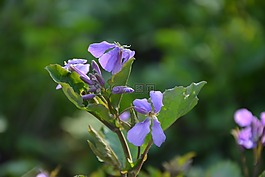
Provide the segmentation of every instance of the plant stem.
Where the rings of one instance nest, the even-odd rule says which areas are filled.
[[[242,147],[239,146],[239,147],[241,154],[241,160],[243,171],[244,177],[249,177],[249,173],[248,168],[246,162],[246,158],[244,153]]]
[[[152,139],[148,144],[143,153],[141,156],[140,162],[139,163],[135,169],[134,172],[134,176],[136,177],[140,171],[143,165],[147,158],[147,154],[153,143]]]
[[[128,160],[132,162],[132,158],[128,144],[123,134],[120,129],[116,129],[115,133],[116,133],[121,143],[124,153],[125,156],[127,161],[128,161]]]

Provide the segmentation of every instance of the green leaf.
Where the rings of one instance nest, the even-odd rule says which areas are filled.
[[[108,107],[107,109],[104,105],[100,104],[88,104],[87,108],[86,106],[86,111],[90,112],[93,115],[100,120],[102,120],[100,121],[106,125],[106,122],[108,127],[108,128],[112,129],[112,126],[115,127],[115,121],[113,117],[109,112]]]
[[[89,130],[90,138],[88,141],[88,143],[90,147],[93,152],[97,157],[99,161],[104,162],[107,164],[108,164],[117,168],[117,169],[121,169],[121,165],[117,157],[117,156],[110,146],[104,138],[103,134],[96,131],[90,126],[89,125]]]
[[[124,64],[120,72],[117,73],[112,76],[110,80],[108,80],[109,85],[111,90],[114,86],[126,86],[131,70],[132,64],[133,63],[135,59],[133,58],[131,58]],[[119,108],[120,100],[121,102],[122,96],[124,94],[112,94],[110,98],[111,102],[114,107]]]
[[[205,81],[201,81],[203,82],[196,83],[192,83],[190,86],[186,87],[181,86],[166,90],[163,94],[163,103],[164,105],[161,110],[158,116],[158,118],[160,122],[163,129],[164,130],[165,130],[171,126],[176,120],[187,113],[197,104],[198,100],[197,96],[202,88],[206,83]]]
[[[69,72],[66,70],[61,66],[57,64],[51,64],[45,67],[46,71],[47,70],[54,81],[59,84],[64,83],[66,83],[70,85],[76,93],[80,93],[84,90],[87,90],[88,86],[81,80],[79,74],[78,74],[75,72]]]
[[[82,109],[84,108],[83,101],[81,94],[82,91],[87,90],[87,85],[81,80],[79,75],[75,72],[71,72],[71,73],[66,70],[59,65],[57,64],[52,64],[45,67],[46,71],[47,70],[54,81],[62,86],[62,89],[64,93],[71,102],[75,104],[78,108]]]

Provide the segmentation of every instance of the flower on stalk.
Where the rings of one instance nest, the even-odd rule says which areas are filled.
[[[105,41],[103,41],[103,42],[91,44],[88,48],[88,50],[95,58],[99,58],[99,62],[103,69],[109,72],[112,72],[112,74],[118,73],[121,69],[124,64],[125,63],[131,58],[134,56],[135,52],[125,48],[126,46],[121,46],[120,44],[116,43],[109,43]]]
[[[80,72],[77,74],[82,75],[86,75],[89,71],[89,69],[90,65],[85,63],[87,63],[87,60],[83,59],[72,59],[65,62],[65,66],[63,66],[63,68],[70,72],[72,72],[74,67],[75,68]],[[57,89],[61,89],[62,87],[59,83],[56,88]]]
[[[133,128],[128,131],[127,137],[128,141],[135,145],[136,146],[141,146],[144,142],[145,139],[147,135],[150,131],[150,126],[152,123],[152,131],[151,133],[153,141],[156,146],[160,147],[163,142],[165,141],[166,137],[161,126],[159,121],[156,116],[160,111],[163,105],[163,94],[159,91],[150,91],[151,104],[146,100],[148,99],[137,99],[133,101],[134,109],[138,112],[147,116],[145,120],[141,122],[135,124]]]
[[[238,144],[247,149],[251,149],[256,147],[259,142],[260,142],[265,145],[265,137],[264,133],[265,121],[265,112],[261,113],[261,120],[260,120],[256,117],[248,110],[244,108],[236,111],[234,115],[234,119],[237,124],[243,129],[239,130],[235,130],[234,129],[233,134]]]

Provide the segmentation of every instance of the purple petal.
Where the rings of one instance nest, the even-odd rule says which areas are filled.
[[[67,64],[83,64],[87,63],[87,60],[83,59],[71,59],[67,61]]]
[[[151,100],[153,104],[154,108],[154,112],[157,113],[160,111],[162,106],[163,106],[163,101],[162,103],[163,99],[163,94],[159,91],[150,91],[150,94]]]
[[[90,71],[89,70],[90,64],[75,64],[77,65],[73,65],[78,69],[83,73],[86,74]]]
[[[251,112],[246,109],[242,108],[244,109],[240,109],[236,111],[234,115],[234,119],[237,124],[242,127],[249,126],[251,123],[253,119],[253,116]]]
[[[114,48],[114,49],[106,53],[99,58],[99,62],[102,68],[107,71],[110,72],[117,66],[114,65],[117,65],[117,61],[119,58],[119,50],[121,50],[117,47]]]
[[[134,107],[136,111],[143,114],[147,114],[152,111],[152,109],[151,104],[146,100],[148,99],[135,99],[133,102]]]
[[[127,122],[130,117],[130,112],[128,111],[123,112],[122,115],[121,113],[119,117],[121,118],[119,119],[125,122]]]
[[[142,122],[137,123],[133,128],[128,131],[127,137],[128,141],[136,146],[141,146],[144,142],[145,138],[150,131],[150,126],[151,122],[149,118],[146,119]]]
[[[160,147],[162,143],[166,140],[166,137],[163,131],[159,121],[155,118],[154,120],[153,118],[152,134],[152,137],[155,145],[159,147]]]
[[[88,49],[88,50],[94,57],[98,58],[102,56],[107,50],[116,46],[115,44],[112,44],[105,41],[103,41],[103,42],[91,44]]]
[[[56,87],[56,90],[58,90],[62,88],[62,87],[59,83]]]
[[[238,137],[237,141],[239,145],[241,145],[246,148],[249,149],[253,148],[255,145],[255,144],[252,140],[252,134],[251,127],[247,127],[243,129],[238,133]]]
[[[263,125],[260,120],[255,117],[254,116],[251,124],[252,132],[252,140],[257,141],[258,141],[261,136],[262,135],[264,126]]]
[[[130,49],[123,49],[122,51],[122,55],[123,63],[124,63],[134,56],[135,55],[135,51],[131,51]]]
[[[264,126],[265,124],[265,112],[263,112],[260,114],[261,122]]]
[[[121,56],[120,58],[120,54],[119,52],[118,57],[114,65],[114,67],[112,71],[112,74],[115,74],[119,72],[120,71],[121,71],[123,65],[122,60]]]

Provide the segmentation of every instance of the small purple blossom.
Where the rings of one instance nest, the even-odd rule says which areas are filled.
[[[151,103],[148,102],[147,99],[137,99],[133,101],[134,109],[138,112],[142,114],[144,114],[148,117],[143,121],[138,123],[136,123],[134,127],[128,131],[127,137],[129,142],[130,142],[136,146],[140,146],[143,144],[146,137],[149,132],[150,134],[150,125],[152,125],[151,129],[153,129],[151,133],[153,141],[156,146],[160,147],[163,142],[165,141],[166,137],[161,126],[161,125],[156,116],[159,112],[160,111],[163,104],[162,99],[163,101],[163,94],[159,91],[150,91]]]
[[[91,44],[88,48],[88,50],[94,57],[99,58],[99,62],[103,69],[109,72],[112,72],[112,74],[118,73],[121,69],[124,63],[134,56],[135,52],[125,48],[117,43],[109,43],[105,41],[103,41],[103,42]]]
[[[130,88],[132,87],[122,86],[116,86],[112,88],[112,93],[115,94],[130,93],[134,92],[134,89]]]
[[[130,117],[130,112],[128,111],[124,111],[126,112],[121,113],[119,117],[120,119],[121,120],[125,122],[127,122]]]
[[[86,75],[89,71],[90,64],[86,64],[87,62],[87,60],[83,59],[72,59],[65,62],[65,66],[63,66],[63,68],[70,72],[74,71],[79,72],[77,73],[81,76],[82,75]],[[57,89],[61,89],[62,87],[59,83],[56,88]]]
[[[42,172],[36,175],[38,176],[35,177],[49,177],[49,175],[47,173],[43,172]]]
[[[236,111],[234,116],[235,122],[243,129],[239,130],[236,130],[235,135],[235,136],[237,143],[247,149],[251,149],[256,147],[259,141],[261,141],[264,145],[265,141],[264,128],[265,126],[264,113],[261,113],[261,120],[252,115],[252,113],[246,109],[243,108]]]

